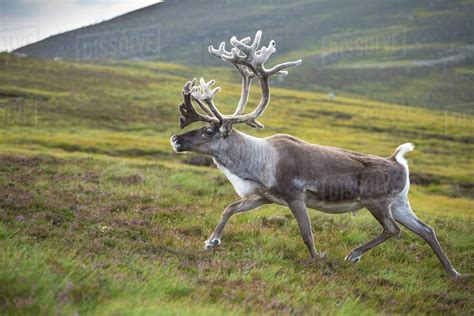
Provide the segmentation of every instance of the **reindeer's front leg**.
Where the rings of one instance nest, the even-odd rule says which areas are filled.
[[[218,224],[208,240],[205,241],[205,249],[210,250],[214,247],[220,245],[220,237],[223,230],[227,222],[231,216],[237,213],[248,211],[256,208],[265,204],[270,204],[271,202],[264,198],[259,196],[253,196],[246,199],[243,199],[235,202],[226,207],[224,211]]]

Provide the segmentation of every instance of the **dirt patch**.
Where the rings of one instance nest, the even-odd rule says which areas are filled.
[[[5,170],[10,170],[11,165],[17,165],[27,167],[35,167],[42,163],[58,164],[63,161],[61,159],[49,156],[37,156],[33,157],[23,156],[6,156],[2,155],[0,158],[0,171]]]
[[[181,227],[173,229],[173,231],[174,231],[181,235],[188,236],[201,236],[202,234],[202,227],[198,226],[191,226],[189,227]]]
[[[391,280],[386,279],[382,277],[377,277],[379,278],[375,278],[373,281],[376,286],[388,287],[396,289],[400,289],[404,287],[399,283]]]
[[[116,201],[111,201],[100,210],[103,212],[111,213],[124,212],[130,209],[131,205],[130,207],[131,203],[129,201],[125,200],[114,200]]]
[[[144,177],[138,174],[134,174],[132,175],[121,177],[116,178],[115,181],[125,185],[136,185],[140,184],[144,182]]]
[[[352,115],[351,115],[347,113],[334,111],[316,110],[309,110],[299,114],[300,117],[309,118],[318,118],[322,116],[329,117],[341,120],[348,120],[352,119]]]
[[[289,219],[283,216],[270,216],[268,217],[263,217],[261,221],[262,226],[267,227],[281,227],[285,226],[288,223]]]
[[[5,90],[4,91],[0,91],[0,99],[16,99],[20,100],[27,99],[32,99],[42,101],[46,101],[50,100],[51,97],[47,95],[42,94],[38,94],[33,92],[12,91],[11,91]]]
[[[160,150],[150,149],[146,149],[132,148],[130,149],[114,151],[107,151],[103,152],[105,153],[112,156],[133,156],[131,157],[148,156],[167,157],[171,154],[170,153]]]
[[[459,196],[474,199],[474,184],[472,183],[466,183],[463,182],[455,184],[457,191],[458,189]]]
[[[34,194],[21,188],[14,186],[14,184],[9,184],[5,186],[0,186],[0,208],[16,210],[20,211],[26,209],[32,205],[36,200]]]
[[[433,184],[438,184],[442,182],[441,178],[431,174],[424,173],[420,173],[412,172],[414,173],[410,173],[410,183],[413,184],[419,185],[426,186]]]
[[[11,92],[5,91],[0,91],[0,98],[18,98],[25,97],[25,95],[20,93]]]
[[[463,181],[457,181],[448,177],[444,177],[426,173],[414,172],[410,174],[410,183],[413,184],[427,187],[431,186],[438,187],[449,187],[448,191],[438,192],[452,196],[457,197],[461,197],[474,198],[474,183],[470,182]]]

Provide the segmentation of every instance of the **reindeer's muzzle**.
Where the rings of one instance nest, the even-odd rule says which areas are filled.
[[[180,152],[185,151],[184,146],[179,136],[175,135],[174,135],[170,138],[170,142],[175,152]]]

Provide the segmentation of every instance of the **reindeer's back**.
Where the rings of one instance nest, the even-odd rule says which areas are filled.
[[[268,138],[269,142],[275,147],[279,155],[277,170],[277,178],[285,183],[291,183],[298,181],[310,188],[323,192],[333,192],[338,189],[346,192],[342,195],[349,199],[354,196],[363,197],[375,194],[387,194],[389,189],[396,194],[402,190],[405,184],[406,175],[403,167],[392,158],[388,158],[355,152],[339,148],[308,143],[288,135],[276,135]]]

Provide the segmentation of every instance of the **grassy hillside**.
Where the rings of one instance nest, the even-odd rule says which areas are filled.
[[[203,243],[216,224],[224,207],[237,198],[231,186],[217,168],[190,165],[191,156],[173,154],[167,139],[178,131],[178,104],[183,83],[194,76],[215,77],[223,89],[216,101],[225,113],[232,110],[240,94],[236,76],[221,68],[198,68],[153,62],[90,64],[45,61],[2,54],[0,58],[0,249],[0,314],[157,314],[239,314],[243,312],[289,314],[318,314],[435,313],[470,314],[474,313],[472,277],[455,281],[447,278],[431,250],[423,241],[407,231],[369,252],[354,266],[342,261],[349,250],[379,233],[379,226],[366,210],[353,219],[349,214],[332,216],[310,211],[317,248],[327,252],[327,259],[308,263],[306,250],[288,209],[270,205],[232,219],[224,232],[221,248],[212,252],[203,252]],[[473,119],[462,115],[405,107],[356,98],[331,97],[321,94],[274,88],[270,107],[260,121],[267,126],[261,132],[241,127],[256,137],[288,132],[307,141],[389,156],[400,143],[411,141],[417,145],[416,150],[408,155],[413,185],[410,197],[417,214],[436,229],[441,243],[460,272],[473,274],[474,238]],[[255,104],[259,97],[254,90],[250,103]]]
[[[265,42],[272,38],[277,40],[277,47],[282,59],[303,57],[305,66],[293,72],[292,86],[299,89],[350,93],[388,102],[472,113],[474,96],[471,88],[474,80],[472,70],[474,51],[472,44],[474,39],[474,5],[472,1],[456,0],[419,1],[341,0],[334,1],[238,0],[217,1],[213,0],[170,0],[100,23],[55,36],[19,49],[20,53],[52,59],[56,57],[73,60],[110,59],[152,59],[201,66],[222,66],[206,52],[209,43],[216,45],[233,35],[242,36],[253,35],[257,29],[263,29]]]

